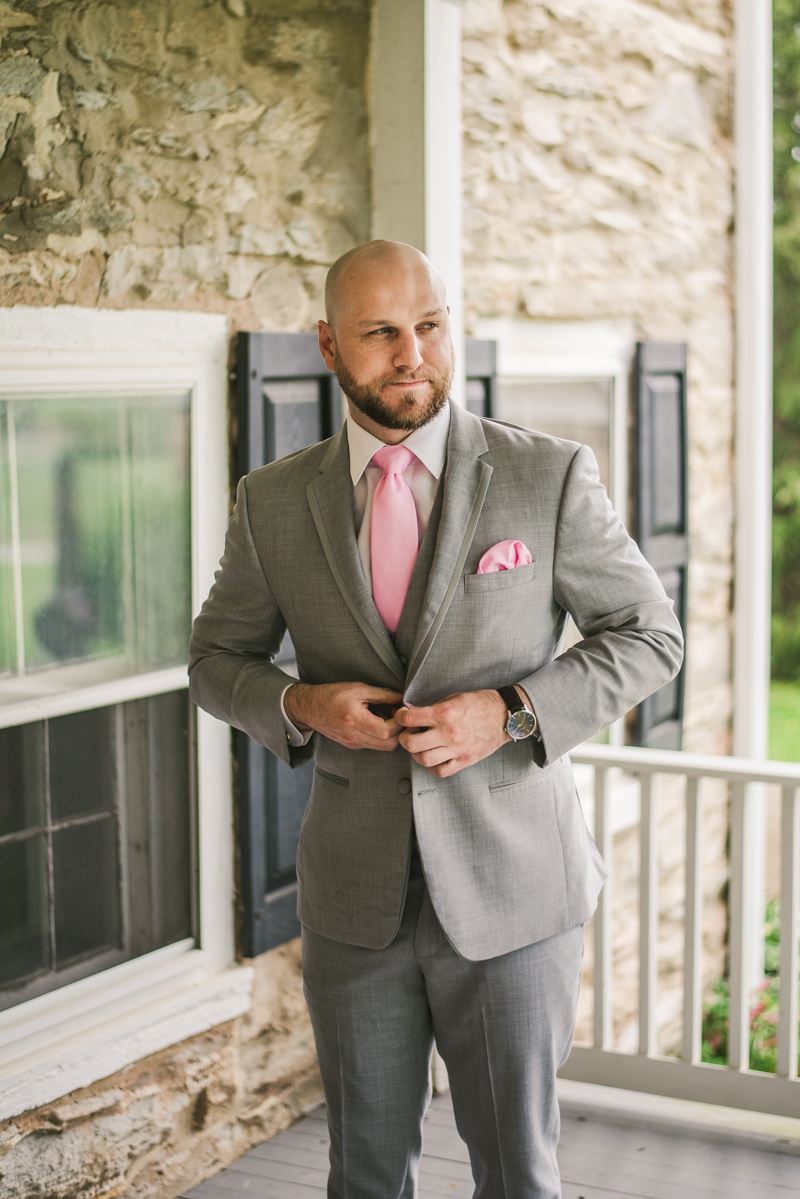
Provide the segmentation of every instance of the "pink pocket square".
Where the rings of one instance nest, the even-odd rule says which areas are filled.
[[[485,574],[514,569],[518,567],[527,565],[532,562],[532,556],[528,548],[522,542],[515,540],[506,540],[498,543],[491,547],[481,558],[478,566],[477,575]]]

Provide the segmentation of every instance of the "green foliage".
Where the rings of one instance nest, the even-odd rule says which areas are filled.
[[[775,204],[774,227],[774,406],[773,607],[772,651],[773,677],[785,679],[800,679],[800,0],[773,0],[774,99],[774,184]]]
[[[779,987],[780,923],[779,904],[774,900],[767,907],[765,921],[765,978],[753,997],[750,1013],[750,1040],[749,1069],[774,1073],[777,1068],[777,1037],[779,1013]],[[702,1062],[724,1065],[728,1062],[729,987],[727,979],[721,977],[714,986],[715,999],[704,1007],[702,1026]]]
[[[769,756],[772,761],[782,761],[795,762],[800,761],[800,683],[773,680],[770,689]]]

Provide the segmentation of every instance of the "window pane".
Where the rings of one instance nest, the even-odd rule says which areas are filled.
[[[185,662],[191,609],[190,442],[190,401],[188,395],[120,398],[110,397],[14,399],[0,415],[13,414],[14,453],[5,418],[0,446],[0,676],[0,702],[10,703],[65,687],[72,688]],[[25,678],[15,678],[17,647],[13,564],[16,545],[21,566],[21,619]],[[20,539],[14,541],[11,521],[13,468],[16,468]],[[60,675],[28,678],[26,673],[59,667]]]
[[[121,651],[123,647],[121,590],[122,556],[121,463],[119,449],[119,414],[114,406],[76,401],[34,400],[14,403],[16,436],[26,669]]]
[[[114,708],[105,708],[74,714],[49,721],[49,746],[51,814],[53,822],[113,806],[116,801],[115,741],[114,732]]]
[[[191,935],[191,840],[189,718],[189,696],[183,691],[127,703],[124,707],[126,779],[127,870],[131,895],[130,924],[131,952],[137,955]]]
[[[133,585],[135,653],[141,669],[160,667],[186,662],[191,614],[190,459],[189,414],[188,400],[158,405],[150,404],[132,408],[129,414],[133,564]]]
[[[53,854],[56,956],[59,967],[73,958],[121,944],[121,928],[116,821],[109,815],[93,821],[53,832]]]
[[[0,845],[0,985],[24,978],[49,966],[49,914],[47,898],[47,870],[46,837],[42,835],[15,842]]]
[[[45,823],[45,806],[44,799],[45,777],[44,729],[42,722],[14,728],[0,730],[0,836],[40,826]]]
[[[586,380],[556,380],[548,381],[526,378],[502,378],[498,378],[497,417],[501,420],[538,430],[547,434],[589,445],[597,458],[602,482],[609,488],[609,438],[611,383],[608,379]]]

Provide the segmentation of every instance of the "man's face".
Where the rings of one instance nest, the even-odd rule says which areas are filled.
[[[454,357],[447,309],[440,284],[422,264],[399,255],[357,263],[340,279],[334,327],[320,321],[320,346],[328,366],[335,371],[346,397],[369,421],[385,429],[410,431],[427,423],[447,402],[454,369]]]

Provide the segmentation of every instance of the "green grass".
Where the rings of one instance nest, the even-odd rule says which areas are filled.
[[[772,681],[770,693],[770,720],[769,753],[770,759],[780,761],[800,762],[800,682]]]

